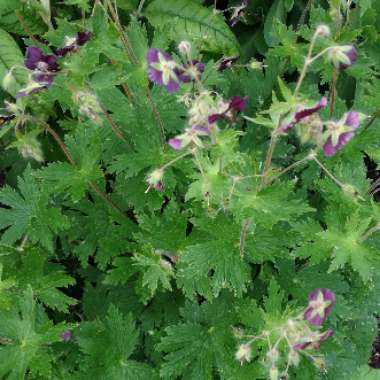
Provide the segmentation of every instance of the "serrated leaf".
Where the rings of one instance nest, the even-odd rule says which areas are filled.
[[[12,86],[8,89],[3,87],[3,80],[5,76],[12,67],[17,66],[23,66],[24,58],[18,46],[12,36],[4,30],[0,29],[0,82],[3,89],[14,95],[21,86],[25,83],[26,79],[26,75],[25,71],[18,70],[16,69],[13,73],[15,81],[16,81],[15,86]]]
[[[230,55],[238,55],[240,48],[235,36],[221,17],[203,6],[192,0],[154,0],[148,6],[145,13],[151,23],[157,28],[169,25],[172,37],[178,42],[182,39],[188,39],[199,45],[201,50]]]

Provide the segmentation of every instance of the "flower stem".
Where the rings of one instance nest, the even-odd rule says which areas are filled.
[[[243,222],[242,228],[240,233],[239,248],[240,253],[240,257],[243,261],[244,258],[246,241],[248,231],[250,226],[252,222],[252,220],[250,217]]]
[[[374,233],[378,231],[380,231],[380,223],[375,226],[371,228],[362,236],[360,240],[362,241],[362,242],[366,240]]]
[[[376,120],[380,115],[380,108],[376,110],[372,115],[367,123],[364,127],[364,130],[368,129]]]
[[[333,75],[330,87],[330,103],[329,114],[330,118],[331,118],[334,112],[335,99],[336,95],[336,89],[337,75],[337,71],[335,67],[334,67],[333,71]]]
[[[160,166],[160,170],[164,170],[168,167],[172,165],[176,162],[189,155],[195,153],[192,151],[188,151],[176,157],[162,166],[161,168]]]
[[[279,123],[275,130],[272,132],[270,141],[269,146],[264,164],[261,181],[259,188],[259,190],[262,190],[267,184],[267,176],[271,163],[275,147],[277,142],[278,136],[278,130],[281,123],[281,118],[279,122]]]
[[[145,2],[145,0],[140,0],[140,2],[136,12],[138,16],[139,15],[143,12],[142,11],[143,7]]]
[[[279,172],[276,176],[269,181],[269,183],[273,182],[274,181],[284,174],[288,172],[298,166],[310,160],[311,158],[308,156],[300,160],[293,163]]]
[[[330,178],[331,179],[341,188],[343,189],[344,188],[344,184],[337,179],[324,165],[320,162],[316,156],[312,156],[311,159],[315,161],[318,165]]]
[[[312,55],[312,54],[316,40],[318,37],[318,32],[314,33],[313,37],[310,43],[309,49],[306,57],[305,58],[304,65],[300,74],[294,93],[294,97],[296,97],[297,96],[302,84],[307,72],[309,65],[313,62]]]

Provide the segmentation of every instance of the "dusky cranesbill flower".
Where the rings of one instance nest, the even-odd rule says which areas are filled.
[[[82,31],[77,33],[75,37],[71,37],[67,36],[65,38],[65,46],[56,50],[56,55],[60,57],[64,57],[65,56],[69,53],[75,51],[77,51],[80,47],[84,45],[90,40],[92,36],[92,32],[88,31]]]
[[[328,289],[322,289],[318,288],[311,292],[309,296],[309,303],[306,309],[303,314],[303,318],[313,325],[317,326],[321,326],[331,311],[336,299],[334,292]]]
[[[199,147],[204,147],[200,138],[202,136],[207,136],[210,134],[210,130],[206,127],[200,126],[194,126],[189,128],[186,128],[184,133],[177,136],[169,140],[168,143],[173,149],[178,150],[182,149],[191,143],[192,143]]]
[[[345,45],[343,46],[335,46],[330,49],[328,53],[329,58],[336,68],[341,69],[339,70],[344,70],[356,63],[358,54],[356,48],[351,45]]]
[[[45,85],[48,87],[52,85],[56,73],[59,69],[57,61],[57,57],[54,55],[45,55],[40,48],[36,47],[28,47],[26,51],[25,66],[29,69],[33,71],[34,77],[36,81]]]
[[[234,96],[230,98],[227,108],[223,111],[219,113],[215,113],[209,116],[207,121],[211,124],[212,124],[221,119],[225,119],[229,121],[230,122],[234,122],[236,117],[236,113],[241,112],[243,112],[246,106],[248,99],[248,97],[247,97]]]
[[[188,83],[195,80],[195,81],[199,81],[205,69],[205,65],[201,62],[197,60],[192,60],[192,61],[181,68],[176,68],[175,71],[179,80],[184,83]]]
[[[341,120],[336,122],[332,121],[327,124],[328,130],[327,132],[328,136],[326,141],[323,147],[324,154],[327,156],[332,156],[340,149],[345,145],[354,137],[354,133],[356,129],[360,126],[360,116],[358,112],[351,111],[346,113]]]
[[[155,48],[149,48],[147,54],[148,72],[148,76],[150,80],[154,83],[158,85],[165,86],[169,92],[177,92],[179,89],[179,79],[177,74],[178,64],[173,60],[171,55],[168,53]]]
[[[18,97],[25,96],[31,93],[38,93],[41,89],[50,87],[53,83],[56,75],[59,69],[56,55],[45,55],[40,48],[36,47],[28,47],[26,51],[25,61],[24,63],[26,68],[30,69],[30,78],[28,83],[26,87],[20,90],[17,94]]]
[[[325,107],[326,107],[328,102],[326,97],[322,97],[319,102],[312,106],[307,106],[303,105],[299,107],[297,111],[295,113],[291,115],[291,116],[289,121],[289,118],[283,122],[281,128],[280,126],[280,131],[283,133],[287,133],[298,123],[303,119],[310,116]]]
[[[69,342],[72,338],[72,331],[70,330],[65,331],[62,335],[62,340],[65,342]]]
[[[302,341],[299,342],[292,347],[294,351],[301,351],[307,349],[319,349],[320,347],[320,343],[328,339],[332,336],[333,336],[333,329],[329,329],[324,332],[321,333],[317,332],[312,332],[308,335],[303,338]]]

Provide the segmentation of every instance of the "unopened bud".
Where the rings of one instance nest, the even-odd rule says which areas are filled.
[[[330,36],[331,32],[329,27],[326,25],[319,25],[316,31],[317,35],[322,37],[326,37]]]
[[[272,348],[271,350],[267,352],[267,357],[271,364],[275,364],[278,361],[279,357],[279,353],[277,349],[276,348]]]
[[[256,60],[252,60],[249,64],[249,68],[253,70],[262,70],[264,66],[262,62]]]
[[[324,371],[326,370],[326,366],[325,361],[322,357],[314,357],[313,360],[314,365],[319,369],[319,370]]]
[[[239,346],[238,350],[235,355],[236,360],[238,360],[242,365],[244,362],[248,362],[251,360],[252,354],[251,346],[248,344],[243,344]]]
[[[146,180],[146,181],[149,186],[147,190],[146,189],[146,193],[152,188],[154,188],[160,191],[163,191],[163,181],[162,181],[164,173],[164,170],[160,169],[157,169],[152,172],[149,175]]]
[[[179,43],[178,48],[179,52],[184,55],[189,55],[191,51],[191,43],[188,41],[184,40]]]
[[[291,349],[288,354],[288,360],[289,364],[297,367],[299,364],[300,360],[300,356],[295,350]]]
[[[9,70],[5,76],[4,76],[2,84],[3,88],[7,91],[12,87],[13,87],[14,83],[15,83],[15,79],[13,75],[11,70]]]
[[[272,366],[269,371],[270,380],[279,380],[279,372],[277,367],[273,366]]]

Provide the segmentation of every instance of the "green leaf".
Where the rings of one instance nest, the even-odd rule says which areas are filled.
[[[76,339],[85,358],[81,363],[81,369],[82,379],[117,380],[145,380],[148,378],[153,380],[157,378],[155,371],[146,364],[130,359],[130,357],[135,350],[138,338],[138,332],[136,329],[131,315],[125,316],[114,306],[110,306],[106,317],[103,321],[86,322],[82,323]]]
[[[236,38],[220,15],[213,13],[211,9],[208,9],[192,0],[154,0],[147,7],[145,13],[151,23],[157,28],[166,26],[169,30],[173,39],[178,42],[182,39],[187,39],[200,46],[201,51],[202,50],[229,55],[238,55],[240,49]]]
[[[7,186],[2,189],[0,193],[0,202],[8,206],[10,208],[0,208],[0,228],[4,228],[9,227],[2,236],[2,242],[6,244],[13,244],[27,233],[31,242],[38,242],[49,250],[53,251],[53,237],[60,231],[67,229],[69,225],[67,218],[62,215],[59,208],[49,206],[49,199],[41,190],[35,180],[31,168],[28,166],[24,173],[23,178],[18,177],[18,184],[20,193]]]
[[[344,223],[340,223],[340,221],[334,213],[335,209],[329,210],[328,224],[328,228],[325,232],[319,233],[320,237],[329,244],[332,254],[332,262],[329,270],[332,271],[342,268],[348,263],[353,269],[358,272],[364,282],[369,282],[372,278],[375,267],[379,265],[378,255],[376,251],[362,241],[362,237],[369,228],[371,223],[371,218],[367,218],[358,211],[345,219]]]
[[[51,376],[53,356],[50,346],[52,343],[62,341],[61,334],[68,328],[63,324],[54,326],[51,321],[46,319],[40,306],[34,301],[32,289],[30,287],[20,296],[15,297],[15,303],[10,311],[3,311],[0,316],[0,335],[10,342],[4,345],[0,345],[0,374],[1,378],[12,380],[23,379],[29,367],[32,374],[38,375],[42,375],[42,378]]]
[[[245,292],[247,283],[249,279],[249,269],[247,264],[242,258],[239,251],[240,234],[241,230],[240,226],[233,223],[232,219],[222,216],[220,216],[214,220],[210,220],[206,218],[193,221],[200,230],[199,234],[192,235],[194,243],[188,246],[185,251],[180,257],[178,271],[178,280],[187,296],[192,296],[197,292],[205,297],[209,299],[216,297],[223,288],[227,288],[233,291],[237,296],[241,296]]]
[[[161,257],[160,253],[153,250],[152,248],[147,247],[140,253],[136,253],[133,258],[133,265],[136,266],[141,273],[141,278],[142,286],[148,288],[150,296],[150,298],[154,296],[159,286],[161,285],[163,289],[172,290],[170,280],[174,275],[173,269],[171,264],[163,258]]]
[[[277,44],[278,40],[275,35],[274,28],[276,20],[285,23],[286,21],[287,12],[291,10],[293,6],[293,0],[275,0],[272,5],[268,14],[266,17],[264,27],[264,37],[266,42],[269,46],[273,46]]]
[[[0,28],[0,81],[2,87],[11,94],[14,95],[21,86],[25,83],[26,79],[26,74],[24,70],[14,70],[13,74],[15,81],[15,85],[13,85],[8,89],[3,87],[3,80],[5,76],[12,67],[17,66],[23,66],[24,58],[18,46],[12,36],[4,30]]]

